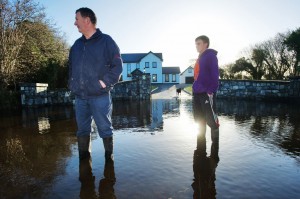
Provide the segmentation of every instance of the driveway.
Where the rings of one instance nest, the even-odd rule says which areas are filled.
[[[152,93],[152,99],[170,99],[177,98],[177,96],[176,89],[178,88],[182,88],[182,89],[187,85],[183,84],[159,84],[157,89]],[[188,94],[182,90],[180,95],[179,98],[191,98],[191,95]]]

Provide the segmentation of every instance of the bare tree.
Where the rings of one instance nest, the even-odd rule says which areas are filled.
[[[223,66],[222,66],[219,68],[220,76],[221,79],[233,79],[237,78],[235,76],[235,72],[233,70],[234,63],[229,63],[231,64],[227,64]]]
[[[26,40],[26,36],[30,30],[23,26],[23,23],[27,21],[33,22],[37,22],[43,20],[45,16],[43,8],[36,3],[32,0],[1,0],[0,5],[1,10],[0,15],[0,54],[0,72],[1,78],[5,86],[13,84],[16,89],[16,83],[20,72],[25,72],[18,70],[20,52]]]
[[[265,77],[268,79],[283,79],[288,75],[290,74],[292,69],[293,63],[295,58],[293,53],[289,52],[284,42],[287,37],[290,34],[288,33],[283,34],[279,33],[274,38],[264,42],[260,44],[260,46],[264,53],[264,59],[266,66],[266,72]]]

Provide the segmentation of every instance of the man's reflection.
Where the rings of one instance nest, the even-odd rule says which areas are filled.
[[[218,165],[219,159],[218,153],[219,147],[219,142],[213,142],[211,146],[211,151],[210,156],[207,156],[206,149],[206,139],[205,134],[201,133],[200,133],[197,138],[197,147],[195,151],[194,152],[193,165],[194,177],[194,181],[192,185],[194,192],[194,198],[197,199],[199,198],[204,199],[216,198],[216,191],[215,182],[216,178],[215,174],[217,165]]]
[[[105,162],[104,173],[104,177],[100,180],[99,185],[99,193],[98,197],[97,194],[95,190],[95,176],[93,176],[92,169],[92,161],[90,157],[79,161],[79,179],[81,183],[81,187],[80,196],[81,199],[87,199],[85,198],[92,199],[96,198],[105,199],[115,199],[116,197],[114,193],[114,185],[116,181],[114,169],[114,161],[112,160],[108,160]]]
[[[92,169],[92,161],[91,157],[87,157],[89,158],[82,159],[80,160],[79,165],[79,179],[81,183],[81,187],[80,196],[81,199],[94,198],[98,197],[97,196],[95,190],[95,186],[94,182],[95,180],[95,176],[93,176]]]
[[[100,180],[99,185],[99,198],[108,199],[115,199],[116,197],[114,191],[114,185],[116,181],[114,169],[114,161],[110,160],[109,160],[105,162],[104,174],[104,178]]]

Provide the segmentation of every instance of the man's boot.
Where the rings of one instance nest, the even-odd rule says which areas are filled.
[[[105,157],[106,161],[113,161],[113,138],[111,137],[106,137],[108,138],[103,138],[103,142],[105,151]]]
[[[78,143],[79,159],[82,160],[90,157],[90,152],[91,152],[90,148],[91,138],[90,136],[79,136],[77,137]]]

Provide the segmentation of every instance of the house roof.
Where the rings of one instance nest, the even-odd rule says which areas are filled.
[[[151,53],[155,55],[157,57],[162,61],[163,61],[162,53],[154,53],[150,51],[151,52],[145,53],[133,53],[121,54],[121,56],[124,64],[125,63],[137,63],[141,61],[141,59],[142,59],[147,56],[147,55]]]
[[[181,75],[187,70],[190,68],[194,69],[193,68],[195,67],[192,66],[190,66],[186,68],[180,75]]]
[[[165,74],[180,74],[180,67],[162,67],[162,73]]]
[[[136,69],[130,73],[134,75],[137,74],[143,74],[143,72],[139,69]]]

